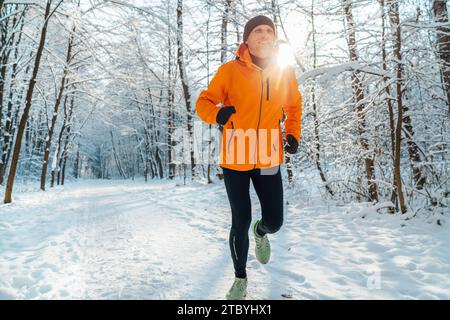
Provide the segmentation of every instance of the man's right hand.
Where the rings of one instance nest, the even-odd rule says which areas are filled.
[[[225,125],[233,113],[236,113],[235,107],[233,106],[223,106],[225,107],[221,107],[216,117],[216,121],[218,124]]]

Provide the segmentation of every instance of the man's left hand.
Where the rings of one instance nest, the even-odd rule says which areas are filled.
[[[293,136],[289,134],[287,137],[285,144],[285,150],[290,154],[295,154],[297,151],[299,143],[298,142]]]

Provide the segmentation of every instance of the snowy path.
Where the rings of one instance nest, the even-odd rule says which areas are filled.
[[[0,205],[0,299],[16,298],[21,299],[222,299],[234,278],[228,246],[229,209],[224,188],[220,182],[214,185],[193,184],[186,186],[175,186],[174,182],[162,182],[82,181],[44,193],[30,192],[17,195],[14,203],[8,206]],[[418,219],[404,223],[397,217],[370,215],[365,219],[360,219],[362,206],[326,207],[319,201],[307,200],[288,191],[285,197],[293,205],[286,206],[285,225],[280,232],[270,237],[273,248],[272,260],[267,266],[261,266],[254,258],[252,237],[248,264],[249,286],[249,299],[285,299],[282,295],[296,299],[407,299],[411,298],[450,299],[450,234],[448,226],[430,225]],[[258,217],[260,210],[253,191],[253,216]]]

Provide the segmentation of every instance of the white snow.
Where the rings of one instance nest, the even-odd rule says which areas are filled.
[[[166,181],[153,181],[146,184],[140,181],[113,181],[85,180],[47,191],[17,193],[12,204],[0,206],[0,299],[223,299],[233,280],[233,270],[228,245],[230,213],[222,180],[210,186],[195,182],[185,186]],[[374,208],[368,208],[366,204],[356,204],[349,206],[334,206],[294,188],[286,191],[285,224],[278,234],[270,236],[273,252],[269,265],[262,266],[255,260],[253,239],[251,238],[248,263],[249,299],[419,299],[450,299],[450,234],[447,224],[428,223],[419,217],[406,221],[400,216],[379,215]],[[254,218],[260,216],[260,208],[252,188]]]
[[[321,82],[326,82],[331,80],[335,80],[336,76],[346,71],[359,71],[379,76],[386,76],[391,77],[386,71],[381,69],[365,65],[356,61],[348,62],[337,65],[327,66],[316,68],[309,71],[304,72],[299,78],[299,83],[303,84],[309,79],[319,78]]]

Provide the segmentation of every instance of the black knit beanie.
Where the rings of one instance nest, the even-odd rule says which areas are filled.
[[[246,41],[249,35],[253,29],[260,25],[267,25],[271,27],[273,30],[275,34],[276,32],[275,25],[271,19],[265,16],[261,15],[252,18],[247,22],[244,28],[244,33],[243,38],[244,42]]]

